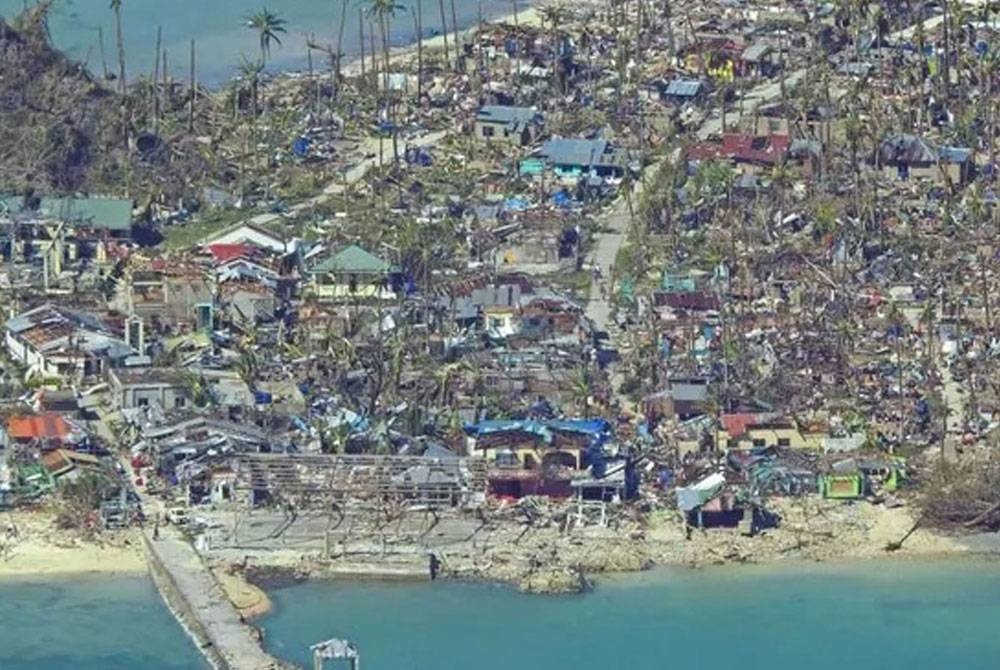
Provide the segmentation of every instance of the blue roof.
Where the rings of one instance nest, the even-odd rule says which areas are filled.
[[[702,86],[702,82],[698,80],[676,79],[669,83],[664,93],[664,95],[678,97],[694,97],[700,93]]]
[[[546,141],[536,154],[554,164],[588,167],[607,164],[608,141],[601,139],[589,140],[585,139],[557,138]]]
[[[574,432],[595,435],[610,431],[611,427],[610,423],[604,419],[600,418],[594,419],[566,419],[549,421],[545,422],[548,427],[553,430],[565,432]]]
[[[939,159],[943,162],[954,163],[963,163],[969,161],[972,155],[972,151],[970,148],[954,147],[947,147],[938,148]]]
[[[551,442],[553,438],[552,431],[579,433],[598,437],[611,431],[611,425],[605,419],[597,419],[569,419],[545,421],[527,420],[486,420],[473,424],[466,424],[463,429],[470,435],[483,435],[512,432],[523,432],[534,433],[547,442]]]

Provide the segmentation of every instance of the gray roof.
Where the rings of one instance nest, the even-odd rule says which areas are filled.
[[[42,197],[36,209],[23,211],[23,197],[14,195],[0,195],[0,216],[19,214],[27,220],[45,220],[61,222],[74,226],[111,230],[130,230],[132,223],[132,200],[122,199],[91,197]]]
[[[683,97],[693,97],[698,95],[702,91],[703,84],[700,80],[680,79],[675,79],[669,83],[664,93],[666,96]]]
[[[669,393],[672,399],[677,401],[700,402],[706,401],[708,397],[708,384],[682,383],[670,384]]]
[[[960,147],[937,147],[927,140],[919,136],[908,134],[901,134],[888,137],[880,144],[879,149],[882,160],[890,164],[933,164],[938,162],[951,163],[963,163],[969,161],[972,155],[972,149]]]
[[[387,262],[356,245],[348,245],[334,254],[318,262],[309,272],[318,273],[341,272],[359,274],[384,274],[392,271],[392,266]]]
[[[757,43],[749,46],[745,49],[741,55],[741,60],[748,62],[758,62],[773,51],[773,46],[768,43]]]
[[[608,140],[596,139],[555,138],[545,142],[536,155],[555,165],[565,165],[587,167],[609,165],[619,165],[620,161],[615,160],[615,151],[609,151],[610,147]]]
[[[495,123],[505,125],[527,124],[535,122],[542,123],[543,115],[534,108],[493,105],[485,105],[478,111],[476,119],[481,122]]]

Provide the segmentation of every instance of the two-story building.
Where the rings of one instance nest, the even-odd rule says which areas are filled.
[[[541,134],[544,128],[544,115],[534,108],[497,105],[485,105],[478,110],[475,121],[475,134],[478,139],[490,142],[501,142],[521,146],[531,145]]]

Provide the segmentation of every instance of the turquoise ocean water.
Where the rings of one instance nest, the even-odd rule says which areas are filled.
[[[144,576],[132,577],[83,576],[72,578],[59,578],[45,582],[25,581],[0,581],[0,670],[206,670],[207,666],[199,653],[162,603],[152,582]]]
[[[265,6],[286,20],[287,34],[280,37],[284,46],[273,46],[269,69],[304,69],[306,65],[306,43],[308,35],[314,35],[317,43],[331,45],[336,41],[336,24],[340,15],[341,0],[138,0],[122,0],[123,29],[128,77],[153,71],[157,25],[162,26],[168,66],[174,76],[187,78],[189,40],[196,39],[199,76],[210,85],[217,85],[231,77],[243,54],[251,58],[259,57],[258,37],[245,27],[245,16]],[[50,21],[50,28],[55,44],[75,58],[86,61],[94,72],[102,70],[97,28],[103,29],[105,58],[111,71],[117,71],[114,17],[107,0],[56,0]],[[400,12],[392,27],[392,43],[397,45],[415,42],[415,29],[411,12],[417,0],[399,0],[407,9]],[[349,16],[344,35],[344,52],[353,55],[359,52],[358,8],[364,6],[364,1],[348,0]],[[422,0],[424,34],[430,35],[441,30],[440,12],[437,0]],[[478,20],[479,0],[454,0],[459,27],[468,27]],[[482,0],[483,13],[487,18],[513,12],[510,1]],[[33,0],[0,0],[0,16],[10,18]],[[449,0],[444,3],[450,28],[452,19]],[[519,0],[519,10],[529,5],[525,0]],[[314,59],[326,58],[314,52]]]
[[[309,583],[275,591],[276,611],[263,622],[271,653],[306,664],[308,644],[334,636],[352,639],[359,645],[365,670],[572,670],[756,669],[995,670],[1000,667],[1000,564],[943,563],[919,564],[881,562],[839,567],[715,569],[700,571],[663,571],[603,582],[589,595],[553,598],[521,595],[505,588],[470,584]]]
[[[309,644],[338,635],[358,642],[365,670],[594,670],[735,669],[994,670],[1000,667],[1000,564],[872,562],[855,565],[660,571],[599,581],[597,591],[583,596],[553,597],[526,596],[505,588],[478,584],[314,582],[273,591],[276,610],[262,621],[271,653],[307,665]],[[45,582],[0,582],[0,667],[4,670],[203,670],[206,665],[145,578],[83,577]]]

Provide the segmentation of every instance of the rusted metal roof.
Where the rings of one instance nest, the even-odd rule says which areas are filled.
[[[60,415],[56,413],[43,413],[45,414],[33,415],[13,416],[8,420],[7,429],[9,437],[17,440],[46,439],[51,440],[55,439],[63,440],[73,431],[68,422]]]

